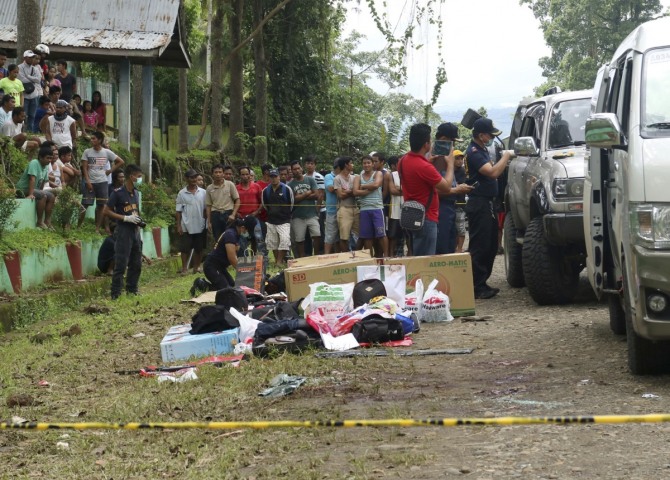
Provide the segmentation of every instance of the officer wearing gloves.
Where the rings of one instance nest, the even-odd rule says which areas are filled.
[[[126,283],[126,294],[138,295],[138,285],[142,263],[142,234],[141,230],[145,225],[139,214],[139,193],[136,187],[141,183],[143,173],[139,166],[132,164],[125,168],[125,182],[122,187],[115,189],[110,196],[102,213],[118,224],[115,230],[115,253],[114,257],[115,265],[112,277],[111,290],[112,301],[118,299],[122,290],[124,277],[127,268]]]

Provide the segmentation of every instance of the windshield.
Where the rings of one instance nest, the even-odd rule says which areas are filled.
[[[590,111],[590,98],[584,98],[560,102],[554,106],[551,115],[549,129],[549,148],[553,149],[570,146],[585,145],[585,124]]]
[[[643,95],[643,108],[641,126],[645,136],[670,136],[670,98],[667,94],[670,90],[670,49],[666,48],[652,51],[645,53]]]

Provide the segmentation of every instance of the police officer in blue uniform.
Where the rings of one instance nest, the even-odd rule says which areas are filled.
[[[492,120],[485,118],[480,118],[474,122],[472,133],[473,139],[466,150],[466,159],[469,178],[468,182],[475,187],[469,196],[465,211],[468,220],[469,234],[469,243],[468,250],[472,259],[473,277],[475,298],[482,299],[489,299],[498,294],[499,289],[491,287],[486,283],[491,274],[498,247],[498,225],[494,207],[494,200],[498,194],[498,177],[502,175],[514,155],[509,151],[505,151],[500,160],[494,165],[491,160],[487,147],[491,145],[495,137],[502,133],[494,127]]]
[[[142,263],[142,232],[143,222],[139,214],[139,194],[137,187],[141,182],[143,173],[139,166],[132,164],[125,168],[125,182],[122,187],[115,189],[110,196],[102,213],[118,224],[114,232],[115,242],[115,252],[114,256],[115,264],[112,276],[111,295],[112,300],[118,299],[122,291],[124,276],[126,274],[126,294],[138,294],[138,285]]]

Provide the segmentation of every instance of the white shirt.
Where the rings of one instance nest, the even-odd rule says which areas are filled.
[[[389,218],[399,220],[401,207],[404,202],[402,195],[391,195],[390,207],[389,214]],[[396,172],[391,172],[391,177],[393,182],[396,187],[400,188],[400,179],[399,174],[396,170]]]
[[[18,134],[22,133],[23,123],[15,124],[11,118],[7,121],[0,128],[0,132],[5,136],[12,138]]]
[[[191,234],[198,234],[203,232],[206,227],[206,220],[204,216],[206,193],[205,189],[198,187],[195,192],[191,192],[185,187],[179,191],[176,201],[176,211],[181,213],[181,224],[182,230]]]
[[[68,116],[63,120],[61,121],[56,120],[55,115],[50,115],[48,119],[52,140],[58,147],[65,146],[73,147],[73,141],[70,130],[70,126],[76,121],[72,117]]]

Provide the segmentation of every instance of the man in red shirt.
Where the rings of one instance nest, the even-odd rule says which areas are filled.
[[[240,200],[240,207],[238,211],[238,217],[244,218],[250,215],[257,219],[258,216],[262,209],[261,201],[262,189],[260,185],[256,182],[251,182],[250,167],[243,166],[239,170],[240,183],[236,185]],[[253,232],[248,232],[251,236],[254,249],[257,253],[262,243],[262,237],[259,223],[257,227]],[[241,238],[240,243],[240,251],[244,253],[247,243],[245,238]]]
[[[426,208],[425,221],[422,229],[412,231],[412,251],[414,256],[434,255],[436,250],[438,226],[439,206],[438,192],[448,194],[451,190],[454,172],[454,164],[453,149],[445,158],[447,166],[444,177],[431,165],[437,157],[426,158],[426,154],[431,151],[431,127],[426,124],[420,123],[412,126],[409,133],[410,151],[399,161],[398,170],[401,181],[404,202],[412,200],[419,202]]]

